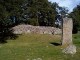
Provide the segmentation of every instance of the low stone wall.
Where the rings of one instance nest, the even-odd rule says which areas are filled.
[[[61,34],[61,29],[53,27],[48,27],[42,26],[38,26],[26,25],[18,25],[12,28],[13,29],[13,33],[16,34],[24,34],[31,33],[44,34]]]

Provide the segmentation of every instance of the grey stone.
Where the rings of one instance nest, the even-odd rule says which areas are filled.
[[[61,34],[61,29],[53,27],[49,27],[47,26],[48,27],[42,26],[37,26],[27,25],[21,24],[23,25],[18,25],[12,28],[14,34],[24,34],[31,33],[44,34],[52,34],[56,35],[57,34]]]
[[[31,33],[31,31],[29,30],[26,31],[27,33]]]
[[[68,47],[62,50],[63,53],[68,54],[75,54],[76,52],[76,46],[74,45],[69,45]]]
[[[63,18],[63,21],[62,26],[63,24],[62,29],[62,45],[69,45],[73,43],[72,40],[72,32],[73,26],[73,22],[71,18]]]

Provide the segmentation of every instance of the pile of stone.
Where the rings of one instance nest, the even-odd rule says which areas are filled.
[[[44,34],[61,34],[61,29],[53,27],[49,27],[41,26],[37,26],[27,25],[21,24],[23,25],[18,25],[12,28],[13,29],[13,33],[16,34],[24,34],[31,33]]]

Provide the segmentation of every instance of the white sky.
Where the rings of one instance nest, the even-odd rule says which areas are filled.
[[[77,6],[80,2],[80,0],[47,0],[51,2],[55,2],[59,4],[59,6],[66,7],[68,7],[70,13],[73,9],[73,8]]]

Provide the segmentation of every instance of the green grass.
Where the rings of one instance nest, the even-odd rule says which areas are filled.
[[[33,34],[28,34],[26,35],[20,35],[17,39],[13,40],[7,40],[7,43],[3,44],[0,44],[0,60],[36,60],[34,59],[39,60],[39,59],[46,60],[80,60],[80,35],[79,34],[73,35],[73,41],[74,43],[77,47],[77,52],[75,55],[71,55],[67,54],[69,55],[62,53],[62,48],[63,50],[62,46],[58,45],[60,46],[56,46],[50,43],[57,42],[59,43],[60,41],[60,36],[56,35],[55,36],[53,35],[47,35]]]

